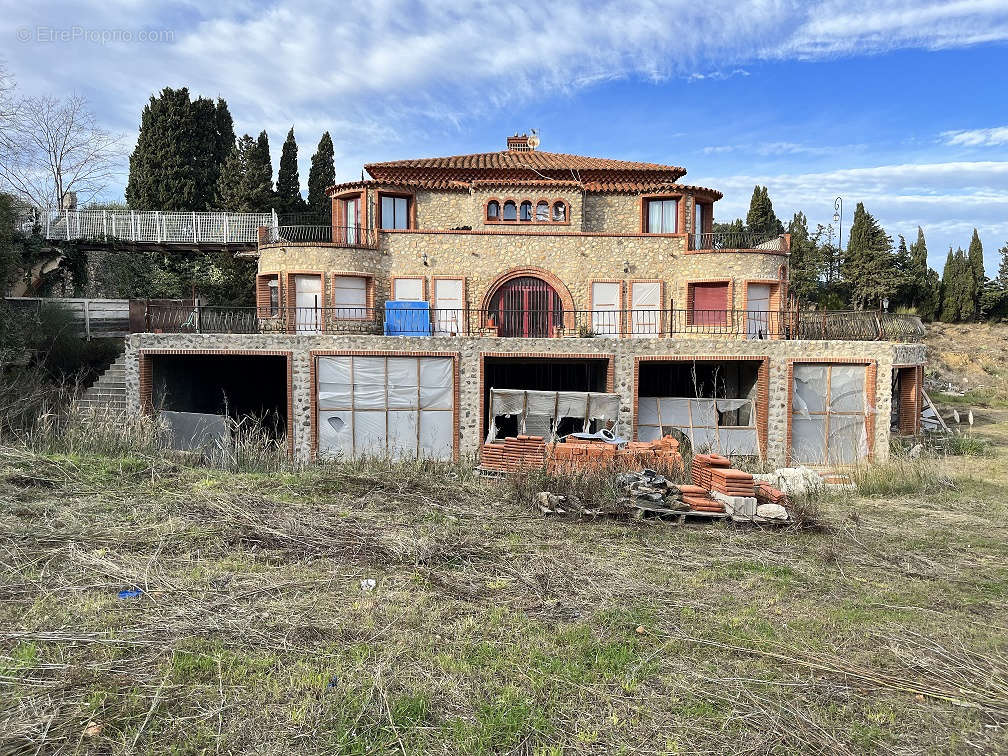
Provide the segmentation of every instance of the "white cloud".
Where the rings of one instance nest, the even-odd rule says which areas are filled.
[[[1008,126],[980,129],[947,131],[940,135],[943,141],[948,145],[965,146],[996,146],[1008,143]]]
[[[897,164],[816,172],[749,175],[745,174],[706,178],[692,177],[696,184],[718,187],[726,196],[714,206],[716,219],[724,220],[745,217],[754,185],[766,185],[778,215],[786,223],[797,210],[805,213],[811,227],[832,222],[835,198],[840,195],[844,201],[844,232],[846,236],[857,202],[863,202],[894,238],[901,233],[910,238],[915,234],[917,225],[924,227],[932,266],[939,269],[949,246],[967,246],[974,226],[978,228],[983,242],[988,270],[997,264],[997,250],[1008,237],[1008,160],[918,164]]]

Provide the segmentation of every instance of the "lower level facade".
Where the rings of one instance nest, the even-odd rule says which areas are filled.
[[[606,427],[624,439],[649,441],[677,427],[698,451],[715,450],[728,455],[758,456],[777,466],[793,464],[833,465],[888,458],[892,434],[911,435],[918,432],[925,347],[921,344],[878,341],[688,338],[515,338],[450,335],[423,337],[293,332],[240,334],[140,333],[128,337],[126,379],[132,407],[253,418],[287,440],[292,454],[303,460],[342,455],[426,456],[443,459],[477,459],[485,442],[522,433],[547,436]]]

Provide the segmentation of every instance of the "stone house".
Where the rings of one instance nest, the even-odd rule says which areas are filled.
[[[280,223],[260,230],[255,308],[247,312],[206,307],[182,324],[165,315],[159,326],[129,339],[128,375],[134,404],[185,412],[225,413],[270,417],[298,456],[378,453],[444,457],[477,456],[485,444],[518,432],[553,437],[608,428],[626,439],[649,440],[677,428],[699,449],[763,457],[774,463],[834,464],[887,457],[891,433],[918,433],[924,357],[920,323],[883,312],[831,313],[801,311],[787,303],[789,235],[772,233],[720,234],[712,230],[718,190],[681,183],[685,168],[540,151],[536,136],[509,136],[505,151],[367,164],[368,179],[331,187],[332,227]]]

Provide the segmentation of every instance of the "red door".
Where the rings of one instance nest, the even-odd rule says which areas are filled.
[[[533,277],[520,277],[509,281],[502,285],[492,297],[488,315],[495,315],[499,337],[549,337],[553,335],[554,326],[562,323],[562,308],[559,296],[553,288],[543,280]]]

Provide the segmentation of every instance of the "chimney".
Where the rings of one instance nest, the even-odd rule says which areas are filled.
[[[531,151],[535,148],[530,142],[529,134],[524,134],[520,135],[516,134],[507,138],[507,147],[508,151]]]

